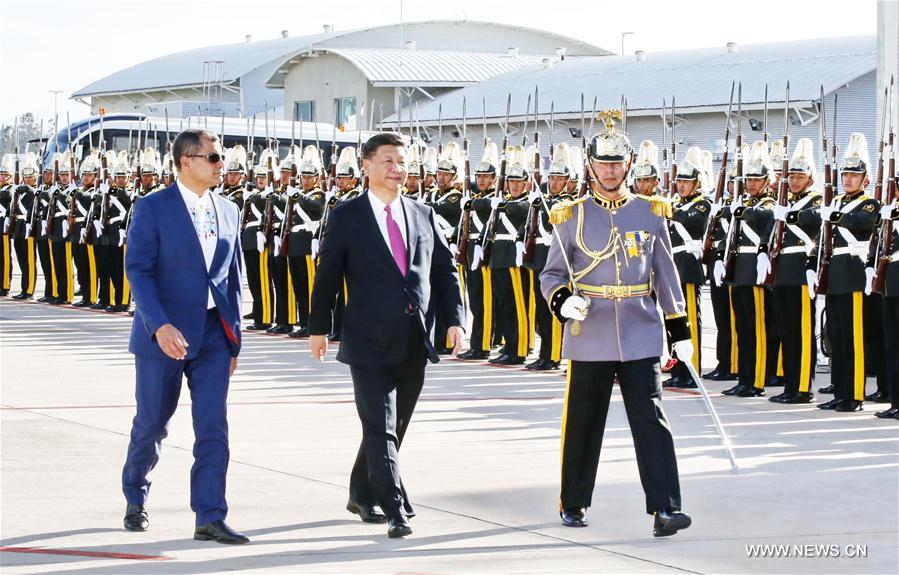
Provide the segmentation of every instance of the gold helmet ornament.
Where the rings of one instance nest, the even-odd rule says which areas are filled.
[[[130,161],[128,150],[121,150],[116,157],[113,170],[113,176],[129,176],[131,172]]]
[[[456,142],[449,142],[445,147],[437,165],[436,171],[441,172],[446,172],[455,174],[454,181],[460,180],[461,172],[464,165],[461,150]]]
[[[147,147],[144,151],[140,159],[140,164],[139,168],[140,174],[151,174],[160,175],[160,167],[161,161],[157,150],[151,147]]]
[[[25,155],[23,160],[20,165],[22,178],[27,177],[37,176],[38,174],[37,156],[31,152],[27,152]]]
[[[605,129],[603,133],[594,136],[589,145],[589,155],[594,161],[613,163],[630,161],[632,148],[628,137],[617,129],[615,121],[621,121],[623,112],[619,109],[601,111],[596,118],[602,121]]]

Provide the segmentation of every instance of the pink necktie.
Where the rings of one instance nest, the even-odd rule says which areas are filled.
[[[407,271],[407,251],[403,237],[398,225],[393,218],[390,205],[385,206],[387,228],[393,257],[402,275],[405,276]]]

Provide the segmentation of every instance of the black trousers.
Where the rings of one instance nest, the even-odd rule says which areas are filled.
[[[44,292],[44,297],[50,298],[55,297],[56,287],[55,288],[53,268],[51,261],[50,248],[50,243],[48,239],[36,240],[37,251],[39,259],[41,271],[45,281]]]
[[[350,498],[359,503],[369,505],[377,504],[388,517],[414,516],[414,511],[400,476],[398,453],[408,427],[424,382],[424,371],[427,359],[420,329],[414,316],[410,316],[409,343],[404,361],[396,365],[373,367],[350,366],[357,411],[362,424],[363,437],[350,477]]]
[[[252,311],[254,324],[259,325],[272,324],[272,308],[273,290],[268,267],[269,261],[268,248],[261,253],[257,249],[244,250],[243,253],[248,285],[253,303]]]
[[[308,325],[311,291],[314,282],[315,264],[310,254],[304,255],[292,256],[287,256],[288,265],[290,273],[290,280],[293,298],[296,303],[297,315],[299,325],[304,327]]]
[[[863,401],[865,392],[865,338],[863,316],[863,293],[860,291],[847,294],[826,295],[827,331],[831,347],[831,381],[833,385],[836,399]]]
[[[479,351],[490,351],[494,331],[493,272],[488,266],[483,266],[479,269],[474,271],[469,270],[465,273],[470,312],[472,316],[472,327],[470,339],[470,348]]]
[[[899,408],[899,297],[883,297],[882,302],[885,356],[885,373],[890,395],[892,407]]]
[[[779,347],[779,343],[776,338],[768,336],[777,332],[772,292],[757,286],[733,286],[731,290],[731,299],[734,311],[734,318],[739,350],[738,366],[739,384],[764,390],[766,378],[776,376]]]
[[[13,242],[16,254],[18,264],[21,274],[21,293],[29,295],[33,295],[35,289],[36,277],[36,268],[35,263],[36,251],[34,238],[17,238]]]
[[[348,298],[348,291],[345,279],[342,282],[342,287],[338,293],[335,303],[333,314],[332,331],[332,335],[336,336],[339,340],[342,332],[342,320],[344,311]]]
[[[617,376],[635,448],[639,473],[646,498],[646,510],[649,514],[663,510],[679,510],[682,506],[676,457],[671,430],[662,407],[659,358],[647,358],[623,362],[592,362],[570,361],[568,369],[568,384],[564,401],[562,421],[562,464],[561,509],[584,508],[591,505],[605,426],[612,392],[613,380]]]
[[[883,393],[889,393],[889,388],[885,374],[885,359],[884,340],[882,298],[880,294],[873,293],[863,297],[863,318],[865,338],[865,357],[866,363],[865,367],[866,375],[876,378],[877,390]]]
[[[122,247],[115,245],[94,245],[94,252],[97,265],[99,281],[99,290],[98,303],[106,305],[121,305],[125,304],[124,275],[124,253]]]
[[[782,348],[782,361],[785,384],[785,393],[810,392],[814,380],[817,355],[815,340],[815,301],[810,298],[805,285],[775,286],[773,293],[777,326]]]
[[[97,278],[96,263],[94,258],[93,247],[89,245],[80,243],[77,234],[74,234],[72,244],[72,254],[75,267],[75,272],[79,287],[82,293],[82,299],[96,304],[97,292]]]
[[[56,297],[61,298],[66,302],[71,303],[74,297],[74,280],[73,276],[71,244],[69,241],[64,240],[60,241],[50,241],[56,284]]]
[[[726,285],[718,286],[712,281],[710,287],[711,301],[715,324],[717,329],[716,344],[716,351],[717,369],[727,373],[738,373],[738,358],[735,333],[733,328],[730,287]]]
[[[535,299],[536,333],[540,335],[541,341],[539,351],[539,358],[550,361],[557,362],[561,361],[561,356],[563,329],[562,325],[550,310],[549,306],[542,293],[539,277],[539,270],[534,270],[533,278],[534,282],[533,292]]]
[[[529,275],[528,270],[518,267],[501,269],[493,269],[494,303],[496,314],[497,327],[504,341],[501,353],[515,357],[524,357],[528,355],[529,349],[529,321],[528,317]]]
[[[295,302],[293,294],[289,288],[288,275],[288,265],[287,258],[282,256],[276,256],[269,252],[268,265],[275,294],[274,317],[275,323],[280,326],[289,325],[294,322],[289,321],[295,317]],[[292,306],[294,311],[290,313]]]
[[[691,362],[698,375],[701,369],[701,331],[702,327],[700,307],[700,294],[701,286],[693,283],[682,283],[681,285],[685,300],[687,314],[691,329],[691,339],[694,349],[693,357]],[[672,368],[671,373],[672,377],[690,381],[692,380],[689,370],[678,357],[678,363]],[[677,354],[673,354],[675,358]]]

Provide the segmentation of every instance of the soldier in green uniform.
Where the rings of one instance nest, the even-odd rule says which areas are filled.
[[[279,255],[280,249],[282,227],[287,207],[287,186],[284,182],[289,181],[293,163],[300,160],[289,153],[281,163],[273,154],[273,174],[280,173],[279,180],[266,198],[271,207],[271,211],[266,210],[266,217],[271,213],[271,220],[265,219],[265,228],[271,228],[271,239],[268,252],[268,266],[274,290],[274,325],[265,330],[267,334],[286,335],[293,332],[293,325],[296,321],[296,303],[290,282],[287,258]]]
[[[47,224],[51,259],[56,287],[56,296],[47,302],[52,305],[71,304],[74,299],[74,283],[71,246],[69,239],[68,216],[70,207],[71,195],[75,190],[71,169],[71,153],[67,151],[63,154],[58,154],[58,182],[50,198],[47,211]]]
[[[273,319],[273,286],[269,271],[270,249],[263,234],[267,197],[271,192],[266,171],[270,150],[264,149],[260,157],[260,161],[255,171],[255,187],[245,195],[242,217],[241,244],[245,265],[249,290],[253,301],[252,314],[253,322],[244,329],[250,331],[260,331],[270,329]],[[236,160],[226,164],[226,170],[231,171],[243,170],[243,166]]]
[[[54,162],[52,161],[43,167],[41,185],[36,189],[33,203],[28,217],[31,225],[30,232],[35,242],[41,273],[44,278],[44,295],[36,301],[44,303],[52,301],[56,296],[55,276],[51,258],[49,237],[47,233],[47,216],[52,193],[56,190],[53,166]]]
[[[238,144],[227,150],[225,154],[225,168],[223,192],[223,196],[236,204],[239,210],[243,209],[244,202],[246,191],[246,187],[244,183],[247,154],[245,149],[242,145]]]
[[[81,187],[74,191],[76,212],[71,237],[74,265],[81,295],[81,300],[73,304],[74,307],[88,307],[95,304],[97,300],[98,278],[93,244],[86,240],[89,213],[94,202],[94,196],[98,187],[97,176],[100,165],[99,154],[98,150],[92,150],[82,162],[80,169],[81,177]]]
[[[636,158],[633,169],[634,189],[635,193],[647,196],[653,196],[659,193],[658,147],[650,140],[644,140],[641,145]]]
[[[131,205],[131,195],[127,187],[130,179],[130,166],[127,150],[121,150],[113,168],[113,185],[108,192],[108,205],[106,213],[106,222],[99,238],[101,249],[101,256],[104,260],[108,280],[104,282],[101,274],[100,291],[100,300],[109,302],[103,310],[110,313],[125,312],[128,292],[126,285],[127,279],[124,273],[124,243],[126,238],[125,221]],[[106,289],[106,298],[102,297]]]
[[[38,171],[36,156],[27,152],[20,166],[21,174],[21,184],[14,187],[13,198],[9,209],[10,224],[7,228],[7,232],[11,238],[16,254],[17,262],[21,275],[20,292],[11,299],[17,300],[28,300],[32,298],[34,293],[36,280],[36,269],[35,260],[36,254],[35,241],[30,232],[30,222],[29,217],[32,207],[35,202]],[[10,226],[14,226],[13,232],[9,232]]]
[[[12,246],[11,239],[8,233],[8,229],[11,218],[11,204],[13,193],[13,179],[14,161],[11,154],[4,154],[0,166],[0,234],[2,234],[2,245],[0,245],[0,272],[2,276],[0,280],[0,296],[7,296],[10,292],[12,272]]]

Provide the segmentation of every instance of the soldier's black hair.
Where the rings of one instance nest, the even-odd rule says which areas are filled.
[[[369,159],[375,154],[378,148],[385,145],[389,145],[399,147],[404,147],[405,143],[402,138],[398,134],[390,132],[383,132],[375,135],[368,139],[362,146],[362,159]]]
[[[185,156],[197,153],[202,146],[202,140],[206,139],[213,142],[219,141],[218,135],[210,131],[202,129],[186,129],[179,133],[175,139],[172,148],[173,163],[177,171],[181,169],[180,159]]]

